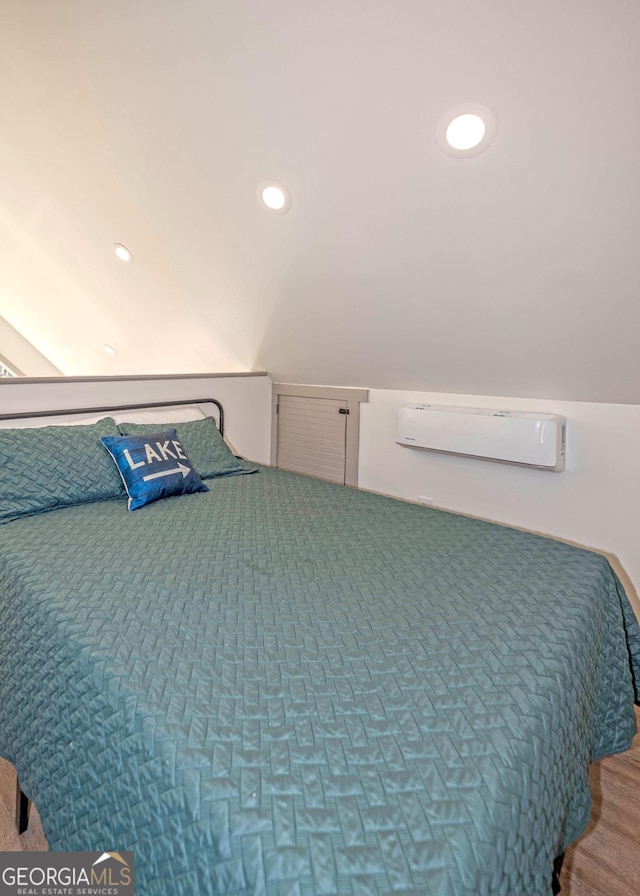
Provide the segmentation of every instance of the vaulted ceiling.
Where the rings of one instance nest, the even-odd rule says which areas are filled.
[[[0,5],[0,315],[65,374],[167,373],[265,369],[283,381],[640,403],[640,266],[637,261],[640,232],[640,4],[635,0],[243,0],[4,0]],[[436,128],[449,109],[466,102],[483,103],[497,115],[498,133],[486,151],[468,158],[453,158],[436,143]],[[259,205],[256,188],[268,178],[286,183],[293,197],[290,211],[274,215]],[[128,245],[135,261],[124,265],[113,256],[113,243]]]

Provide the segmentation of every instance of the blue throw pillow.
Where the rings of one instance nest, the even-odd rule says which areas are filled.
[[[132,511],[152,502],[172,496],[208,490],[186,455],[174,429],[165,431],[135,436],[101,436],[101,441],[114,460],[129,496],[128,507]]]

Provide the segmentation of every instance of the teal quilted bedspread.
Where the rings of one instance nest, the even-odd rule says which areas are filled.
[[[535,535],[263,468],[257,475],[211,480],[210,492],[174,498],[128,513],[124,499],[60,509],[0,526],[0,753],[16,764],[24,791],[36,802],[52,850],[134,850],[137,896],[316,896],[334,894],[357,896],[533,896],[550,893],[552,860],[583,830],[591,811],[586,768],[591,760],[628,748],[635,730],[633,681],[640,682],[640,633],[624,593],[604,557]]]

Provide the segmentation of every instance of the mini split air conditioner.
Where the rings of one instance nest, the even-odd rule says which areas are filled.
[[[423,404],[407,404],[398,409],[396,442],[401,445],[524,465],[550,471],[564,470],[566,418],[559,415],[464,407]]]

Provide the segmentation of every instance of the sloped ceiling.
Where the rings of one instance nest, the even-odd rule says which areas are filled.
[[[265,369],[282,381],[640,403],[640,266],[637,259],[640,234],[640,4],[635,0],[266,0],[4,0],[0,6],[0,315],[66,374],[168,373]],[[450,158],[436,144],[436,127],[449,108],[468,101],[488,105],[498,117],[498,134],[488,150],[470,158]],[[270,177],[285,182],[294,198],[289,213],[274,216],[257,204],[257,185]],[[116,241],[131,248],[135,262],[123,266],[111,253]]]

